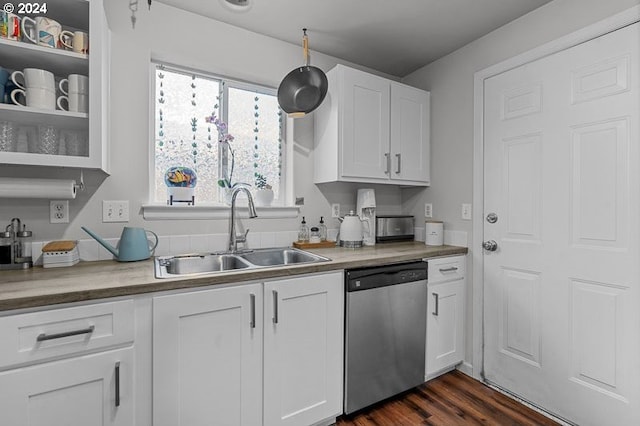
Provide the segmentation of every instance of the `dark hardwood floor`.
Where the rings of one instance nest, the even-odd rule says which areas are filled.
[[[400,426],[423,425],[452,426],[479,425],[557,426],[557,423],[460,372],[454,370],[417,388],[348,416],[343,416],[338,419],[337,426]]]

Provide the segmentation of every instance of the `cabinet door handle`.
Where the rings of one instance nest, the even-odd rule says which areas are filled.
[[[432,293],[433,297],[434,295],[435,303],[435,309],[432,313],[432,315],[437,316],[438,316],[439,312],[439,295],[436,293]]]
[[[38,342],[56,339],[72,336],[83,334],[89,334],[93,332],[96,326],[92,325],[87,328],[78,330],[76,330],[53,334],[40,333],[36,339]]]
[[[251,317],[250,327],[254,329],[256,324],[255,321],[255,309],[256,305],[255,304],[256,298],[255,294],[250,294],[251,315]]]
[[[119,361],[115,363],[115,406],[118,407],[120,406],[120,363]]]
[[[278,292],[274,290],[272,291],[273,295],[273,323],[276,324],[278,323]]]
[[[442,273],[450,272],[454,272],[458,270],[458,268],[456,267],[450,267],[448,268],[441,268],[438,270]]]
[[[390,153],[386,153],[384,154],[386,161],[386,167],[385,174],[389,174],[390,172],[391,164],[391,160]]]
[[[395,155],[397,158],[397,168],[395,173],[398,174],[402,173],[401,172],[401,154],[399,153]]]

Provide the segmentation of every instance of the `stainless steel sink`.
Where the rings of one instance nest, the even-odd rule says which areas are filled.
[[[277,248],[273,249],[263,249],[241,254],[240,257],[257,266],[275,266],[296,264],[323,261],[328,259],[311,253],[296,249],[288,248]]]
[[[194,254],[175,256],[166,256],[156,257],[154,263],[155,274],[157,278],[166,278],[182,276],[212,274],[237,270],[258,269],[280,266],[328,261],[328,258],[297,249],[287,247],[285,248],[274,248],[253,250],[236,254],[230,253]]]
[[[169,257],[157,257],[155,260],[155,269],[157,278],[165,278],[177,275],[189,275],[236,270],[250,268],[252,265],[235,255],[223,254],[219,255],[213,254],[209,254],[199,255],[189,255]]]

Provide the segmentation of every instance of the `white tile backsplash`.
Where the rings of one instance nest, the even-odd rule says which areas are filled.
[[[170,238],[170,254],[174,254],[181,253],[183,254],[191,252],[190,243],[190,236],[184,235],[171,235]]]
[[[205,253],[213,251],[211,248],[212,246],[211,239],[210,235],[189,235],[190,245],[190,251],[196,253]]]
[[[261,233],[261,247],[265,248],[270,247],[276,247],[275,240],[276,242],[276,233],[274,232],[265,232]]]
[[[99,260],[99,256],[98,252],[99,248],[99,244],[93,238],[88,240],[78,240],[78,249],[81,261],[95,261]],[[102,249],[101,245],[99,249]]]
[[[98,260],[110,260],[114,259],[114,255],[111,252],[101,245],[99,246],[98,255]],[[117,248],[117,247],[119,240],[118,238],[110,238],[106,239],[102,239],[106,242],[112,246]]]
[[[468,233],[464,231],[446,230],[444,232],[444,243],[447,245],[452,245],[457,246],[468,247]]]
[[[189,253],[195,253],[222,251],[227,249],[228,239],[228,234],[199,234],[197,235],[175,235],[158,237],[158,244],[153,255],[158,256],[165,256]],[[264,232],[248,232],[248,246],[253,249],[275,247],[282,247],[291,246],[293,242],[297,240],[297,231]],[[78,240],[78,248],[81,261],[111,260],[115,257],[93,238]],[[42,246],[48,242],[32,242],[32,251],[34,259],[38,259],[40,265],[42,264],[41,253]],[[335,240],[339,229],[328,229],[328,239]],[[118,238],[104,239],[113,246],[117,247],[119,242]]]

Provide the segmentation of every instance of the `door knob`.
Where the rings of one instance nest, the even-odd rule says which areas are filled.
[[[486,216],[486,218],[487,222],[492,224],[497,222],[498,218],[497,214],[492,212]]]
[[[492,240],[487,240],[482,243],[483,248],[488,251],[496,251],[498,247],[498,245],[496,241]]]

